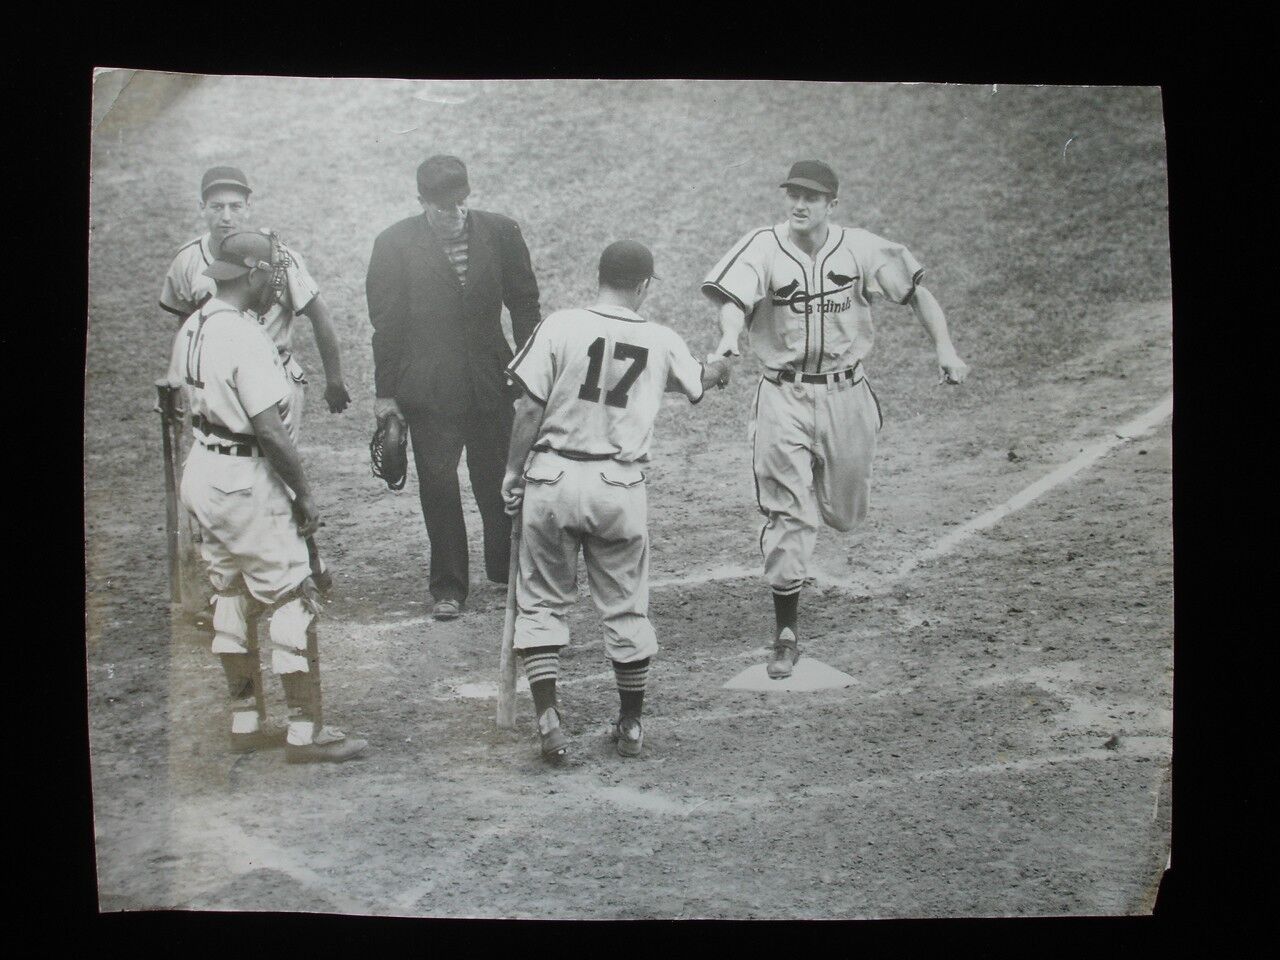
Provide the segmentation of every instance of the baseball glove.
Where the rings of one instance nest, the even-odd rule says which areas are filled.
[[[405,486],[407,471],[407,435],[404,423],[397,416],[388,416],[377,422],[370,444],[370,456],[373,476],[385,481],[391,490],[400,490]]]

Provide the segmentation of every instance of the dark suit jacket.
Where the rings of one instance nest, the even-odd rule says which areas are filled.
[[[376,396],[395,399],[403,409],[442,415],[462,415],[470,406],[492,409],[512,402],[503,371],[513,356],[500,328],[503,303],[510,310],[517,349],[524,344],[540,321],[539,291],[524,240],[516,221],[498,214],[470,209],[468,262],[465,289],[422,214],[404,219],[382,232],[375,241],[366,280],[368,310],[373,329]]]

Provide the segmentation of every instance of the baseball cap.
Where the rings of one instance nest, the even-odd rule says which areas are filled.
[[[252,193],[244,173],[240,169],[230,166],[216,166],[206,171],[201,181],[201,194],[202,200],[212,188],[222,186],[228,186],[243,190],[246,195]]]
[[[814,159],[794,162],[787,178],[779,187],[795,186],[826,193],[835,196],[838,192],[838,180],[832,169],[823,162]]]
[[[602,253],[599,264],[599,282],[615,287],[626,287],[651,277],[655,277],[653,256],[647,247],[638,242],[629,240],[620,240],[609,245]]]
[[[230,234],[221,241],[215,252],[215,260],[204,270],[204,275],[219,281],[231,280],[248,273],[261,262],[269,265],[272,257],[272,244],[269,236],[256,232],[242,231]]]
[[[470,191],[466,168],[462,161],[456,157],[447,155],[435,155],[424,160],[417,169],[417,181],[419,192],[422,196],[427,197],[453,191]]]

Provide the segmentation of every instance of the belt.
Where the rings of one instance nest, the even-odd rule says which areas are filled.
[[[853,379],[860,369],[860,362],[853,367],[827,374],[799,374],[791,370],[772,370],[768,372],[775,373],[778,379],[772,382],[785,382],[792,383],[798,380],[803,383],[816,384],[834,383],[847,379]]]
[[[564,458],[577,461],[602,461],[615,459],[613,454],[593,454],[576,451],[554,449],[544,443],[532,447],[533,452],[546,453],[551,453]]]
[[[232,444],[228,446],[208,444],[202,444],[205,449],[212,452],[224,455],[242,457],[259,457],[264,456],[257,444]]]
[[[191,415],[191,425],[207,435],[214,436],[237,445],[251,445],[256,447],[257,439],[255,435],[235,433],[225,426],[213,422],[201,414]]]

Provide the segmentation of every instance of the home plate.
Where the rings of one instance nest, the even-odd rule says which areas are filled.
[[[779,679],[769,678],[765,664],[757,664],[747,668],[723,685],[727,689],[745,690],[765,692],[793,692],[843,688],[860,682],[853,677],[803,654],[793,668],[791,676]]]

